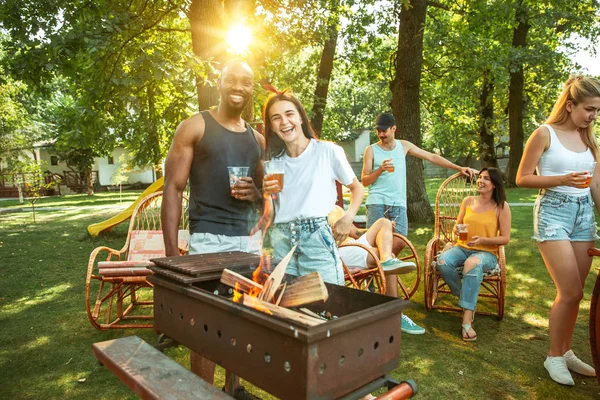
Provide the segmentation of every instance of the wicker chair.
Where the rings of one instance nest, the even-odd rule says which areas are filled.
[[[152,284],[145,278],[153,272],[146,268],[150,263],[150,259],[165,256],[160,213],[162,201],[162,192],[155,192],[142,199],[132,213],[126,241],[122,249],[117,250],[102,246],[93,250],[89,259],[86,281],[86,308],[89,320],[95,328],[102,330],[133,328],[153,328],[152,299]],[[179,247],[182,254],[188,251],[188,200],[184,195],[182,215],[179,227]]]
[[[424,277],[425,285],[425,304],[428,311],[434,308],[453,311],[462,311],[460,307],[436,304],[440,294],[451,293],[447,285],[441,277],[436,268],[436,264],[438,256],[446,244],[455,242],[453,229],[460,210],[460,204],[465,197],[477,195],[476,181],[469,179],[462,174],[458,173],[451,176],[443,182],[438,191],[435,202],[435,217],[434,236],[427,244],[424,262],[425,273]],[[486,315],[495,315],[499,320],[503,319],[505,304],[506,272],[506,263],[504,246],[500,246],[498,263],[497,267],[485,273],[481,287],[479,298],[480,303],[490,303],[487,299],[493,299],[491,302],[495,312],[480,310],[485,307],[478,307],[477,314]]]
[[[370,249],[362,244],[350,242],[338,246],[341,248],[347,246],[356,246],[361,248],[368,252],[376,261],[376,267],[367,269],[349,268],[343,263],[345,283],[346,287],[351,287],[362,290],[366,290],[371,286],[375,287],[376,291],[381,294],[386,294],[386,276],[377,255]],[[420,282],[421,269],[415,248],[407,238],[394,232],[394,236],[404,241],[405,245],[401,253],[396,257],[402,261],[414,262],[416,266],[415,271],[405,275],[397,275],[398,289],[398,294],[407,300],[414,295]]]

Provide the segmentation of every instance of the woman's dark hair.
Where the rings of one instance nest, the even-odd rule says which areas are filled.
[[[311,125],[306,112],[304,108],[297,98],[287,89],[282,92],[276,93],[269,96],[265,104],[263,111],[263,120],[265,129],[266,151],[267,160],[269,159],[283,155],[285,148],[284,142],[277,135],[273,130],[271,121],[268,114],[271,107],[276,103],[280,101],[288,101],[294,104],[302,120],[302,130],[305,137],[311,139],[316,139],[317,137]]]
[[[491,180],[495,187],[492,193],[492,198],[500,208],[503,208],[506,200],[506,195],[504,185],[503,173],[497,168],[491,167],[485,167],[480,170],[479,174],[485,171],[489,173]]]

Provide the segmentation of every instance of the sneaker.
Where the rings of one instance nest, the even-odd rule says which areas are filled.
[[[594,368],[581,360],[574,354],[572,350],[570,350],[564,354],[564,356],[568,369],[581,375],[586,376],[592,377],[596,376],[596,372]]]
[[[415,270],[416,266],[414,262],[407,262],[401,261],[395,258],[391,259],[381,263],[383,270],[386,275],[393,274],[404,274],[409,273]]]
[[[565,385],[575,385],[572,377],[568,370],[566,362],[564,357],[555,357],[547,356],[544,365],[550,376],[555,382]]]
[[[402,315],[401,331],[408,334],[418,335],[423,334],[425,333],[425,329],[419,326],[415,323],[407,316],[403,314]]]

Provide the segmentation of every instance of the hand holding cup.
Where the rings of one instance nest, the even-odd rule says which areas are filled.
[[[249,167],[232,166],[228,166],[228,170],[230,187],[232,196],[239,199],[247,195],[247,192],[250,186],[254,186],[252,178],[248,177]]]
[[[596,162],[590,161],[576,161],[575,166],[576,171],[575,174],[577,174],[579,178],[578,180],[579,184],[576,184],[575,187],[580,188],[587,188],[590,186],[596,165]]]
[[[389,173],[391,173],[395,171],[394,163],[392,158],[388,158],[390,159],[385,159],[382,163],[382,168],[388,172]]]
[[[282,191],[284,186],[284,161],[278,160],[272,160],[270,161],[266,161],[264,164],[265,175],[263,181],[263,190],[265,194],[274,194],[278,193]]]

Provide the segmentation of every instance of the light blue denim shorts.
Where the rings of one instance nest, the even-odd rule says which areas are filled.
[[[407,236],[408,232],[408,223],[406,207],[400,206],[390,206],[382,204],[366,204],[367,214],[367,228],[371,227],[378,219],[383,218],[393,221],[396,223],[394,231],[402,235]]]
[[[295,244],[297,247],[286,270],[287,274],[298,276],[306,275],[315,271],[319,272],[324,282],[340,285],[344,285],[344,276],[342,264],[331,228],[327,222],[327,217],[299,220],[291,222],[274,224],[269,231],[270,239],[273,249],[273,259],[282,259],[291,249]]]
[[[590,194],[582,196],[575,196],[559,193],[551,190],[541,189],[535,202],[533,215],[534,233],[532,238],[539,242],[548,241],[564,240],[573,241],[593,241],[597,239],[597,227],[594,215],[594,205]]]

